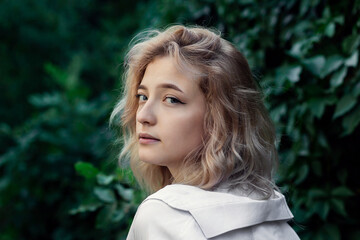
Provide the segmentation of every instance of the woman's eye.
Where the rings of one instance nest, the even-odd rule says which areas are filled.
[[[141,94],[137,94],[136,97],[137,98],[139,99],[139,102],[142,102],[147,100],[147,97],[145,95]]]
[[[177,104],[178,103],[183,104],[181,101],[173,97],[166,97],[165,101],[168,103],[173,104]]]

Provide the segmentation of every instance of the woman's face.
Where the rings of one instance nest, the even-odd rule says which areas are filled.
[[[179,168],[187,154],[202,143],[203,129],[203,123],[206,107],[205,98],[198,85],[198,81],[178,70],[175,65],[174,60],[170,57],[160,57],[154,59],[147,67],[143,78],[138,88],[138,96],[139,105],[136,115],[136,131],[139,143],[139,154],[140,160],[149,163],[168,167],[172,175],[176,177]]]

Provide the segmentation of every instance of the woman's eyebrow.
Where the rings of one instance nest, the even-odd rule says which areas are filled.
[[[168,83],[165,83],[161,84],[157,87],[160,88],[168,88],[173,89],[182,93],[183,93],[183,91],[175,85],[173,84]]]
[[[165,83],[158,85],[157,88],[166,88],[173,89],[182,93],[184,93],[180,88],[173,84],[169,83]],[[147,87],[144,85],[139,85],[138,88],[139,89],[147,90]]]
[[[137,89],[139,90],[140,89],[147,90],[147,87],[143,85],[139,85]]]

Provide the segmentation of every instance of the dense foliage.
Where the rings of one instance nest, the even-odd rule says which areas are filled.
[[[287,197],[296,220],[291,224],[303,239],[359,239],[359,198],[360,184],[356,167],[357,146],[360,141],[360,66],[359,61],[360,39],[360,1],[292,0],[269,1],[237,0],[172,1],[164,0],[127,2],[123,1],[57,1],[5,0],[0,2],[0,74],[1,99],[0,118],[0,239],[124,239],[136,207],[145,195],[137,187],[130,172],[116,167],[116,154],[121,146],[113,144],[115,130],[108,130],[108,116],[119,94],[122,58],[134,33],[149,27],[164,27],[171,23],[195,24],[220,29],[223,33],[223,37],[234,43],[246,56],[266,96],[266,102],[277,128],[280,160],[277,182]]]

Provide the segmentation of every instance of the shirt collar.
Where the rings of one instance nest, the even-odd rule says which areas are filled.
[[[230,193],[208,191],[192,186],[176,184],[167,186],[154,194],[149,196],[148,199],[159,199],[166,203],[170,206],[177,209],[190,212],[207,238],[211,238],[232,230],[243,228],[269,221],[290,220],[293,216],[287,205],[285,198],[281,193],[276,192],[273,198],[266,200],[255,200],[247,197],[234,195]]]

